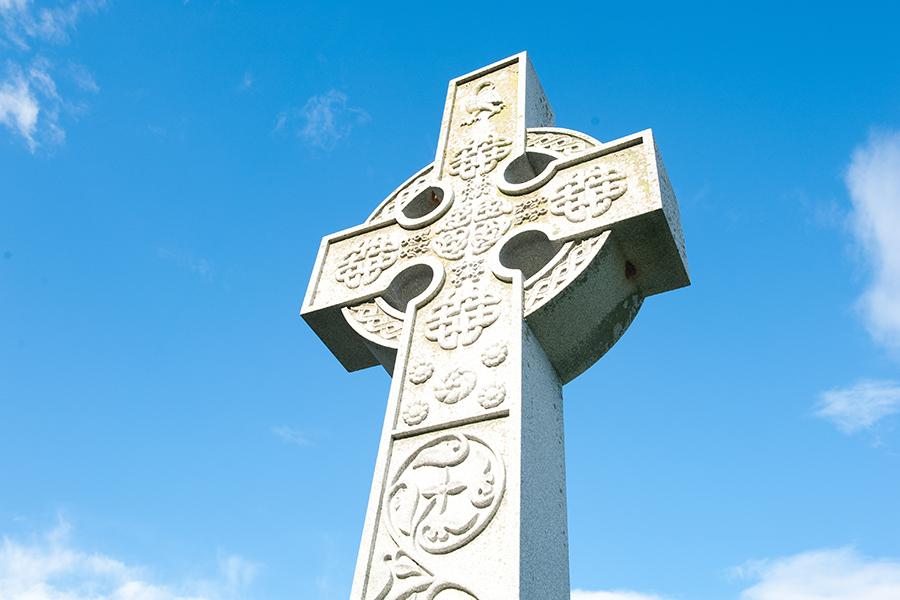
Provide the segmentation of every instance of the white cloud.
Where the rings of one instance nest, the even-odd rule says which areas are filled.
[[[574,590],[571,593],[571,600],[665,600],[664,597],[653,594],[647,594],[630,591],[596,591]]]
[[[833,422],[842,432],[850,434],[870,428],[882,419],[900,411],[900,383],[889,381],[861,381],[849,388],[835,389],[823,392],[816,407],[815,415]]]
[[[26,142],[30,150],[34,150],[36,143],[34,138],[40,109],[38,102],[27,80],[18,69],[14,69],[5,81],[0,82],[0,123],[18,133]]]
[[[67,42],[71,31],[75,29],[81,14],[97,12],[106,6],[106,0],[76,0],[65,2],[50,8],[46,7],[36,8],[31,0],[0,0],[0,22],[4,36],[3,42],[23,50],[29,49],[34,42],[45,42],[60,44]]]
[[[371,118],[363,109],[349,106],[347,94],[333,89],[326,93],[309,98],[302,109],[282,112],[277,117],[275,129],[277,131],[296,126],[296,135],[310,145],[325,150],[332,149],[338,141],[347,137],[355,126],[368,122]]]
[[[0,123],[24,142],[29,151],[34,152],[39,146],[62,143],[66,136],[59,121],[63,113],[76,114],[80,106],[64,101],[58,89],[57,70],[52,62],[43,57],[43,45],[60,45],[67,42],[82,14],[96,12],[106,5],[105,0],[76,0],[60,4],[51,8],[36,8],[30,0],[0,0],[0,48],[10,50],[4,65],[5,72],[0,79]],[[65,71],[80,92],[96,93],[99,89],[91,74],[85,67],[76,64]]]
[[[900,132],[871,135],[868,142],[855,150],[845,179],[853,206],[852,219],[853,232],[871,266],[872,279],[859,301],[871,335],[880,343],[892,350],[900,350]]]
[[[735,570],[738,575],[756,580],[756,583],[741,593],[740,600],[897,600],[900,596],[900,561],[875,559],[862,556],[853,547],[812,551],[772,561],[755,561]]]
[[[287,426],[278,426],[272,428],[272,433],[279,437],[282,441],[293,444],[304,446],[312,445],[312,442],[306,435],[299,431]]]
[[[240,597],[252,582],[258,570],[258,566],[237,556],[228,556],[220,560],[220,573],[213,579],[193,580],[175,584],[152,581],[146,568],[127,564],[113,557],[76,548],[70,543],[70,525],[61,519],[58,526],[47,534],[25,541],[4,537],[0,546],[0,599],[5,600],[229,600]]]

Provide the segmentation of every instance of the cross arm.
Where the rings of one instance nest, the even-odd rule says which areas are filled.
[[[375,365],[379,362],[373,354],[373,349],[362,334],[352,328],[340,310],[345,307],[356,305],[384,294],[394,277],[410,263],[409,240],[413,232],[408,232],[398,225],[395,217],[380,222],[367,223],[326,236],[322,239],[308,288],[301,309],[301,315],[349,372]]]
[[[687,261],[677,202],[650,129],[597,146],[586,152],[570,156],[547,156],[546,165],[536,176],[517,184],[511,174],[513,163],[498,178],[498,186],[503,193],[514,198],[516,205],[540,210],[543,216],[539,221],[547,227],[550,239],[561,241],[577,240],[594,236],[604,231],[612,231],[623,255],[636,269],[637,282],[643,295],[647,296],[689,285]]]

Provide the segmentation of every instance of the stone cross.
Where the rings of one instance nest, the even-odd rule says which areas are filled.
[[[435,160],[405,182],[374,210],[363,224],[323,238],[301,314],[349,372],[381,363],[393,377],[350,600],[569,600],[562,387],[593,364],[626,330],[647,296],[689,285],[677,204],[650,129],[605,143],[579,132],[553,127],[553,114],[527,55],[522,53],[450,81]]]

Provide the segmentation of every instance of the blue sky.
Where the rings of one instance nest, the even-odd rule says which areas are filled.
[[[708,8],[686,3],[569,5],[470,3],[451,10],[440,4],[210,2],[201,0],[137,2],[0,0],[0,600],[126,600],[335,599],[348,597],[389,382],[382,369],[347,374],[297,315],[321,236],[358,223],[396,186],[433,158],[448,79],[525,49],[529,51],[560,124],[606,140],[653,127],[681,206],[693,286],[650,299],[626,335],[605,358],[565,389],[573,600],[896,600],[900,595],[900,74],[896,30],[900,12],[891,3],[790,6],[783,3]]]

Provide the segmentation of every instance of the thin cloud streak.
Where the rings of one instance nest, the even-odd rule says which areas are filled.
[[[301,446],[308,446],[312,445],[312,441],[304,434],[297,430],[287,426],[278,426],[272,428],[271,432],[284,442]]]
[[[853,434],[871,428],[883,419],[900,411],[900,383],[891,381],[861,381],[850,387],[828,390],[822,394],[816,406],[815,416],[832,422],[838,429],[847,434]]]

